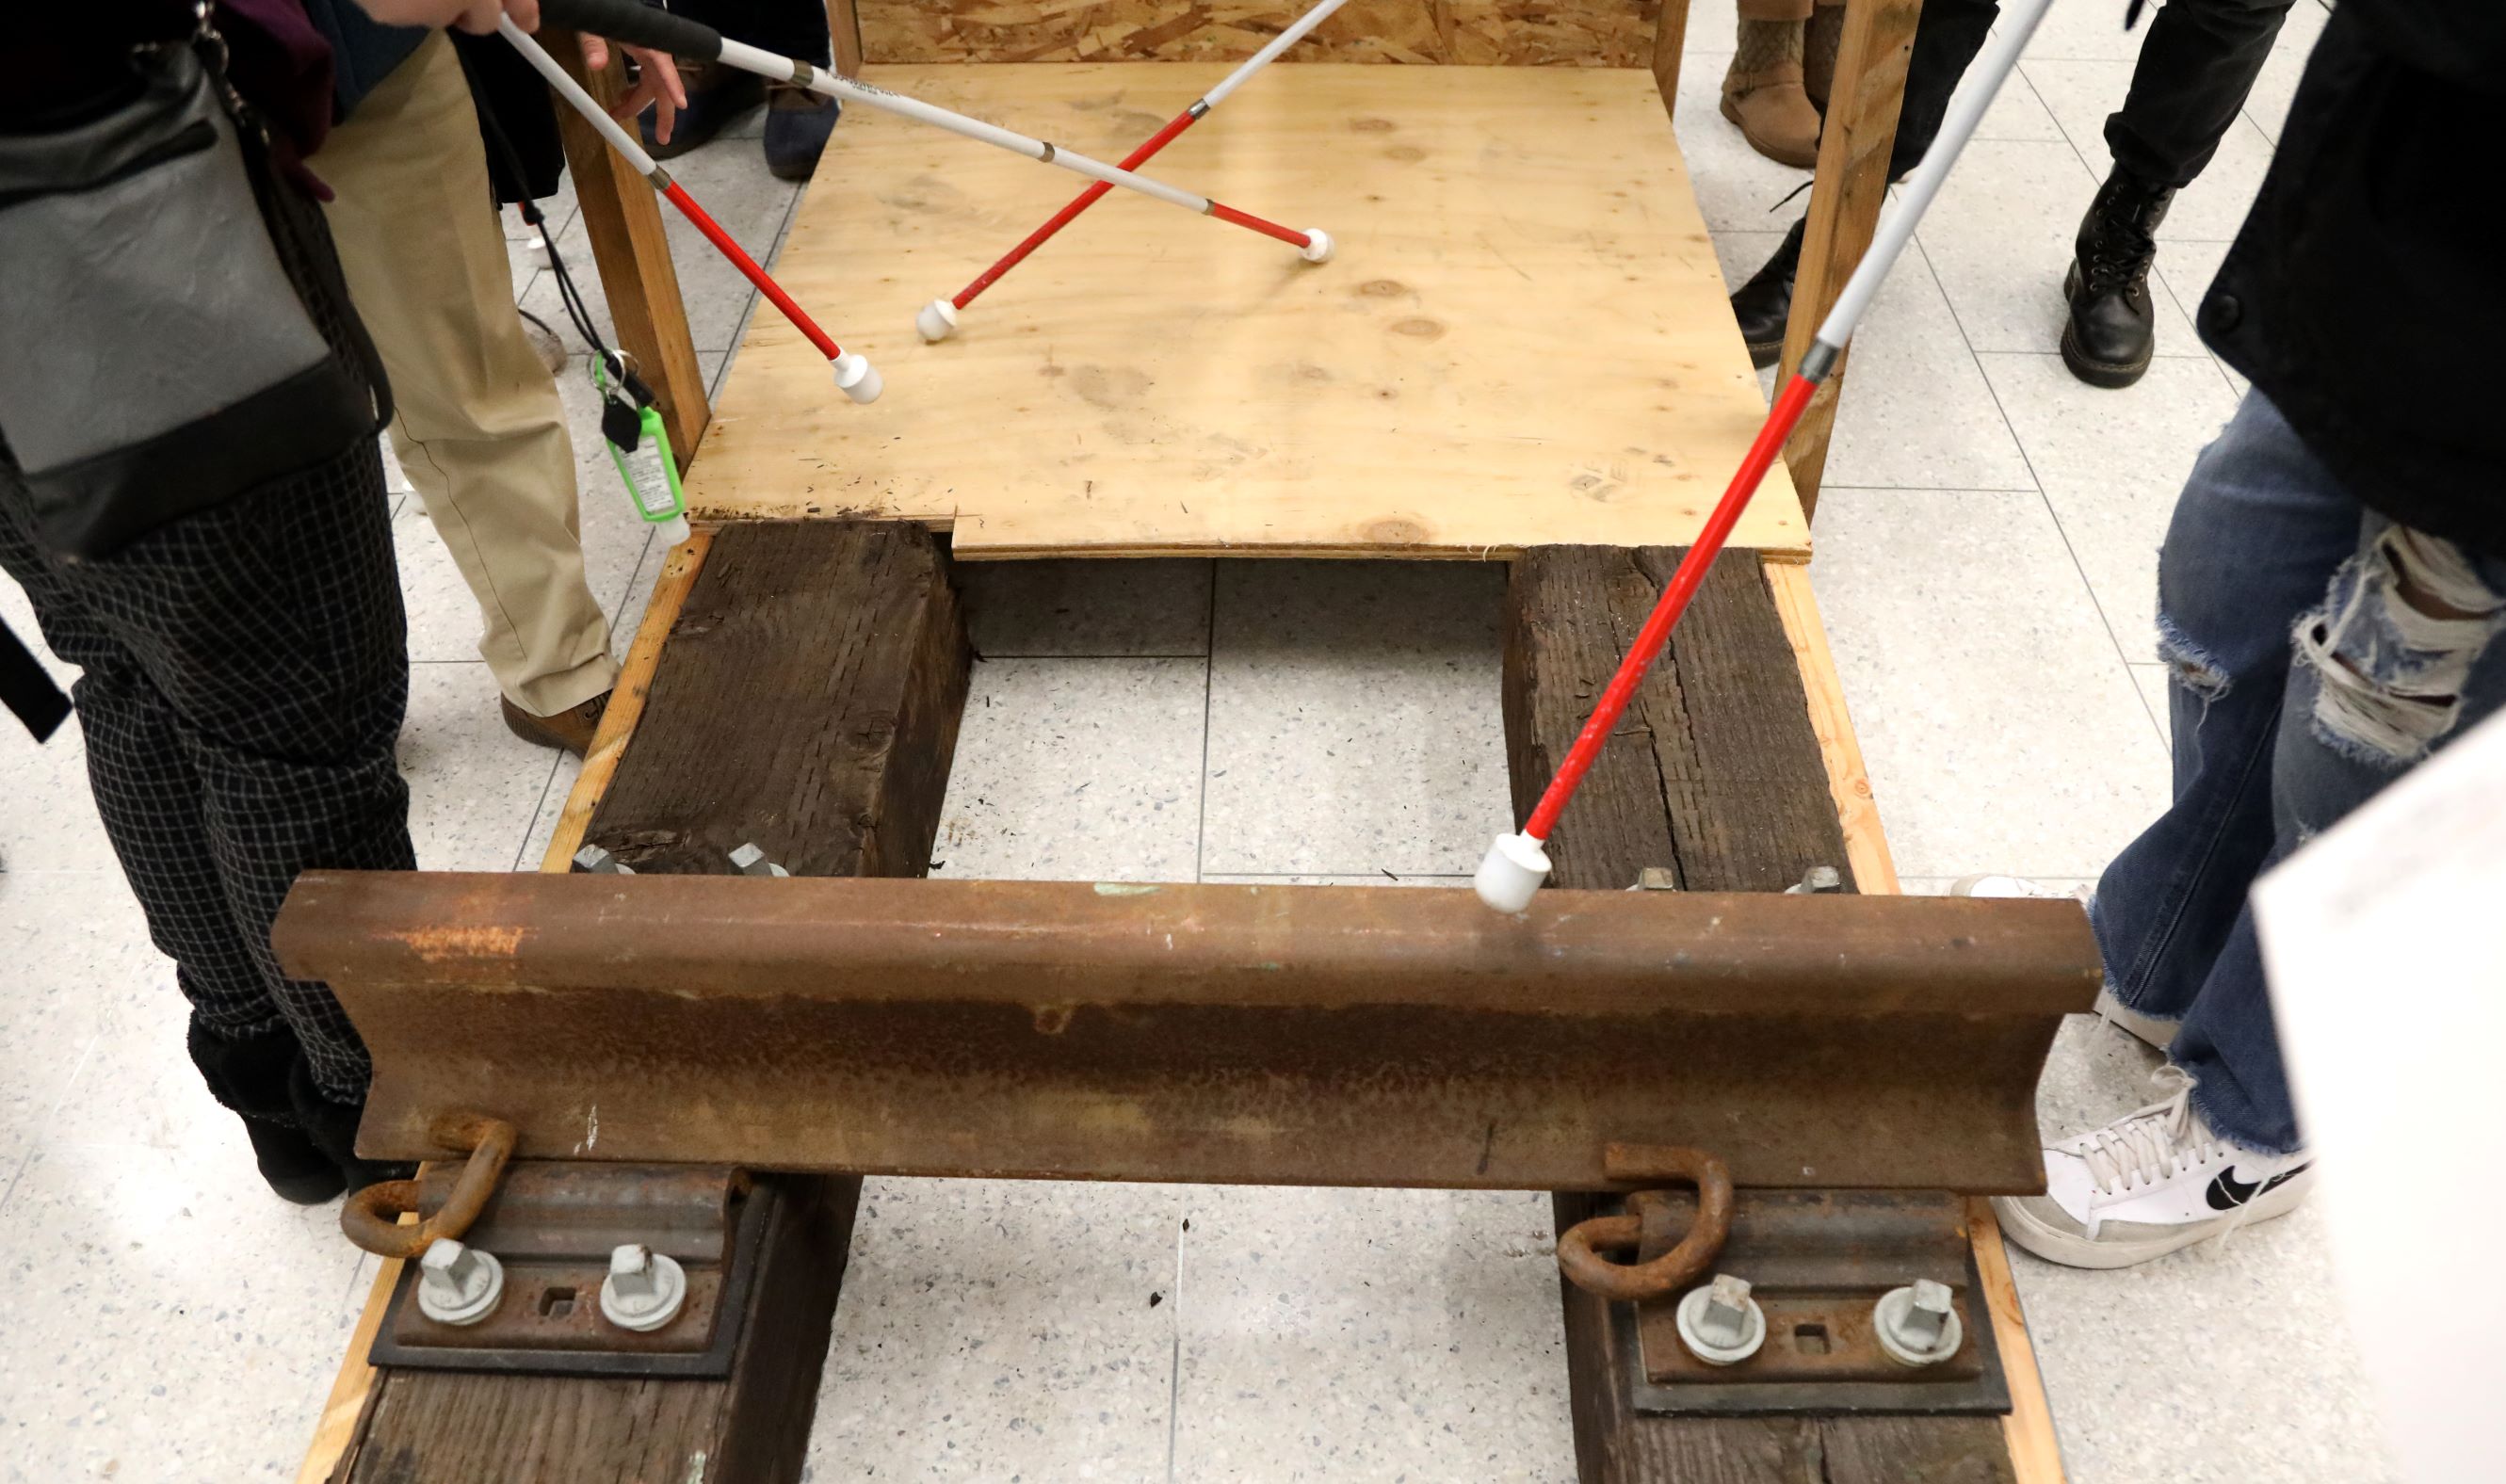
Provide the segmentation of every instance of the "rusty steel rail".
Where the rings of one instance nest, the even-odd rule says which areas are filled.
[[[879,1174],[1554,1189],[1625,1187],[1603,1168],[1606,1145],[1694,1145],[1720,1155],[1738,1185],[2031,1190],[2041,1179],[2032,1090],[2060,1016],[2093,1004],[2099,961],[2083,914],[2069,901],[1550,891],[1513,918],[1488,913],[1462,890],[498,874],[310,873],[297,883],[273,936],[289,973],[330,980],[373,1051],[376,1072],[360,1147],[376,1158],[433,1154],[433,1116],[472,1107],[514,1122],[524,1157],[701,1163]]]

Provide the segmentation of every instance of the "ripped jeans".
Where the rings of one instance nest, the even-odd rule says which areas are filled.
[[[2195,1078],[2194,1104],[2216,1132],[2256,1151],[2288,1152],[2302,1144],[2273,1025],[2247,892],[2258,875],[2506,700],[2506,562],[2397,524],[2363,508],[2305,447],[2267,398],[2249,392],[2228,426],[2202,454],[2175,510],[2161,554],[2159,639],[2169,667],[2174,802],[2107,867],[2091,910],[2113,993],[2132,1010],[2181,1024],[2168,1055]],[[2362,1014],[2373,1014],[2383,986],[2357,986]]]

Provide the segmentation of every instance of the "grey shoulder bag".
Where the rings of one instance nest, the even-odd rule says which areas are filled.
[[[29,486],[41,540],[65,556],[100,557],[154,528],[335,456],[389,420],[389,392],[378,362],[348,301],[318,208],[276,172],[262,124],[224,80],[221,45],[206,25],[193,43],[142,48],[131,58],[142,84],[132,100],[79,124],[46,133],[0,136],[0,439]]]

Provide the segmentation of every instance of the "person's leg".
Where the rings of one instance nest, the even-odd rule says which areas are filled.
[[[440,35],[401,65],[332,134],[313,165],[337,193],[326,212],[352,297],[383,358],[398,406],[391,433],[399,460],[480,605],[484,629],[480,648],[508,701],[531,718],[562,720],[615,686],[608,621],[587,584],[580,538],[574,455],[557,388],[527,341],[513,304],[510,269],[489,193],[477,117],[453,48]]]
[[[2151,21],[2124,105],[2107,120],[2105,134],[2114,165],[2083,220],[2063,291],[2071,308],[2058,346],[2072,373],[2092,385],[2113,388],[2130,385],[2144,374],[2154,351],[2154,310],[2146,281],[2156,254],[2155,235],[2176,193],[2202,172],[2241,109],[2292,0],[2170,0]]]
[[[1998,0],[1928,0],[1918,16],[1890,162],[1892,180],[1913,168],[1936,138],[1950,99],[1998,16]],[[1774,366],[1781,354],[1806,223],[1798,218],[1773,255],[1730,299],[1754,366]]]
[[[2106,122],[2105,136],[2114,165],[2150,186],[2175,191],[2191,184],[2207,164],[2241,109],[2270,53],[2292,0],[2167,0],[2151,20],[2125,102]]]
[[[2357,506],[2261,394],[2249,392],[2229,424],[2200,456],[2174,511],[2160,557],[2158,618],[2161,656],[2168,663],[2174,794],[2169,808],[2116,858],[2098,883],[2094,915],[2112,991],[2124,1007],[2159,1021],[2178,1021],[2188,1012],[2229,938],[2253,877],[2272,849],[2271,760],[2290,667],[2289,632],[2356,546]]]
[[[147,922],[152,943],[175,964],[176,985],[192,1008],[186,1045],[214,1099],[242,1118],[264,1178],[283,1196],[302,1203],[329,1199],[344,1184],[340,1168],[304,1135],[291,1089],[306,1059],[230,903],[201,809],[202,783],[180,734],[177,716],[134,654],[80,596],[75,571],[45,555],[35,540],[27,498],[12,463],[0,456],[0,566],[25,589],[53,652],[83,672],[73,687],[92,793],[103,827]]]
[[[1805,89],[1805,29],[1814,8],[1811,0],[1738,0],[1736,51],[1722,87],[1721,111],[1758,153],[1778,162],[1807,168],[1814,163],[1821,122]]]
[[[2279,712],[2270,771],[2273,843],[2266,869],[2356,808],[2428,754],[2506,705],[2506,560],[2476,556],[2445,541],[2368,513],[2357,527],[2351,554],[2294,629],[2294,668]],[[2303,1144],[2279,1050],[2250,907],[2244,909],[2185,1016],[2169,1057],[2194,1077],[2193,1105],[2211,1128],[2241,1147],[2271,1152],[2296,1151]]]
[[[674,9],[733,39],[780,54],[831,65],[833,58],[825,7],[814,0],[680,0]],[[769,110],[761,142],[770,171],[783,180],[809,179],[841,113],[838,102],[788,83],[772,83],[764,88]],[[672,155],[709,139],[733,115],[754,103],[757,79],[715,64],[701,64],[690,80],[691,103],[696,105],[699,91],[705,94],[697,128],[683,145],[674,137]],[[648,121],[645,138],[653,139]]]

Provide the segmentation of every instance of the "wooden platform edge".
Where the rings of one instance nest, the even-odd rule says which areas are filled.
[[[1769,561],[1762,565],[1787,636],[1791,640],[1859,889],[1866,893],[1899,893],[1901,889],[1882,829],[1876,799],[1811,588],[1809,567]],[[2063,1484],[2065,1476],[2048,1399],[1999,1226],[1988,1200],[1979,1197],[1970,1202],[1971,1241],[2013,1404],[2004,1421],[2004,1435],[2018,1484]]]
[[[564,873],[641,715],[663,648],[712,543],[712,528],[698,528],[689,540],[668,552],[607,709],[540,867],[544,871]],[[350,1338],[297,1475],[297,1484],[324,1484],[333,1478],[357,1433],[359,1422],[372,1397],[378,1373],[366,1360],[400,1275],[400,1260],[383,1261]]]

